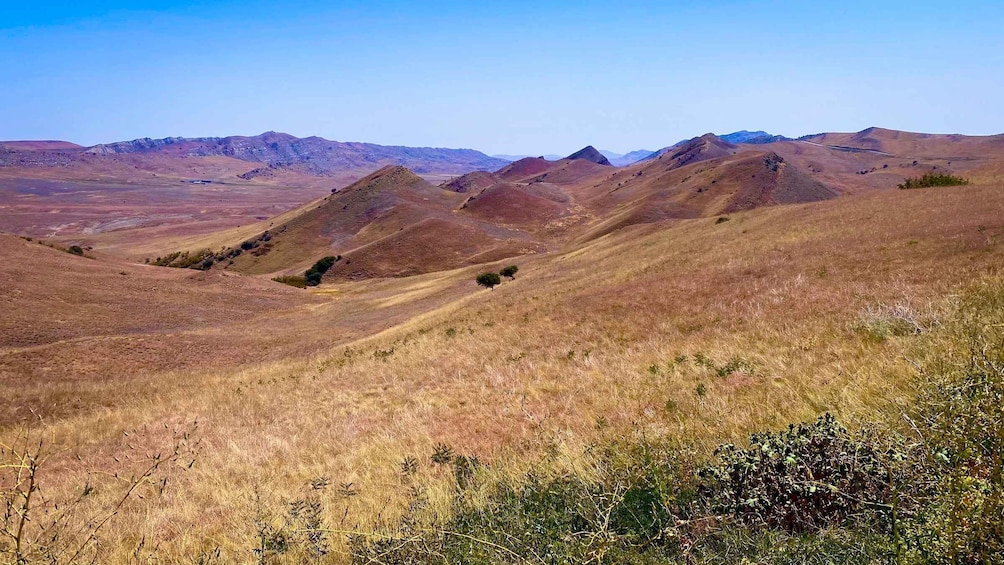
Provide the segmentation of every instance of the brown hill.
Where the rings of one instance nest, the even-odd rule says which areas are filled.
[[[527,157],[514,162],[507,165],[495,172],[495,176],[502,180],[516,182],[535,177],[548,171],[556,166],[556,162],[549,161],[541,157]]]
[[[610,175],[613,167],[592,162],[586,159],[564,159],[554,163],[550,169],[538,175],[522,179],[526,183],[539,183],[544,182],[562,185],[574,185],[588,182],[593,179]]]
[[[678,158],[655,159],[622,170],[583,191],[582,200],[599,219],[584,235],[585,239],[602,235],[628,225],[666,220],[712,216],[765,206],[818,201],[836,197],[838,192],[814,179],[796,165],[787,162],[774,152],[746,149],[733,154],[694,162],[680,167]],[[708,152],[697,151],[689,153],[698,157]]]
[[[765,146],[806,171],[822,182],[845,193],[854,193],[866,190],[894,188],[906,178],[919,176],[927,172],[946,172],[967,177],[991,180],[1004,172],[1004,135],[986,136],[971,136],[913,133],[877,128],[869,128],[857,133],[827,133],[773,143]]]
[[[875,127],[871,127],[856,133],[827,133],[802,137],[799,141],[815,143],[838,149],[867,151],[881,153],[892,156],[923,158],[949,158],[954,157],[958,160],[975,157],[987,157],[994,151],[1004,150],[1004,134],[989,136],[969,136],[954,134],[934,134],[899,131]]]
[[[460,193],[478,192],[500,181],[493,173],[482,171],[475,171],[460,176],[440,184],[440,188]]]
[[[10,151],[71,151],[69,152],[84,150],[84,147],[71,142],[54,140],[27,140],[23,141],[0,141],[0,148]]]
[[[664,159],[672,161],[672,166],[681,167],[689,164],[734,154],[738,147],[721,139],[713,134],[709,133],[702,136],[685,141],[665,150],[660,154],[658,153],[648,159],[660,160]]]
[[[571,200],[568,195],[557,187],[546,183],[536,183],[527,185],[503,182],[499,182],[469,197],[462,207],[462,212],[470,216],[475,217],[501,225],[516,225],[527,229],[542,228],[552,221],[570,214]]]
[[[583,159],[600,165],[612,166],[609,160],[600,151],[589,145],[565,158],[569,160]]]
[[[541,249],[539,245],[522,234],[458,215],[455,211],[467,200],[465,195],[436,187],[402,166],[384,168],[350,186],[283,216],[281,221],[271,221],[264,231],[242,242],[236,241],[218,254],[227,269],[252,274],[301,272],[316,260],[328,255],[339,255],[343,258],[329,271],[328,278],[346,278],[402,276],[452,268]]]

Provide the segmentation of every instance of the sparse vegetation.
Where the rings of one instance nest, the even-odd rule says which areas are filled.
[[[82,256],[84,255],[84,251],[82,247],[78,245],[71,245],[65,250],[69,253],[75,255]]]
[[[194,253],[186,252],[175,252],[162,257],[158,257],[150,263],[156,266],[162,266],[176,268],[189,268],[201,270],[208,270],[215,263],[216,258],[212,251],[206,249]]]
[[[36,563],[70,564],[99,561],[100,540],[104,530],[116,519],[126,506],[145,498],[155,499],[163,496],[167,487],[166,471],[168,467],[180,464],[185,468],[191,468],[200,443],[193,435],[196,426],[174,432],[172,443],[166,450],[143,456],[136,454],[127,461],[116,461],[126,468],[114,474],[115,481],[101,481],[100,485],[87,481],[78,492],[56,499],[48,489],[49,478],[47,473],[50,459],[57,449],[45,435],[41,421],[37,421],[32,425],[22,425],[9,444],[0,442],[0,558],[6,563],[25,565]]]
[[[950,174],[928,172],[919,177],[909,178],[897,186],[901,189],[912,189],[932,187],[957,186],[968,185],[969,181],[964,178]]]
[[[306,288],[307,284],[306,277],[298,275],[290,275],[286,276],[273,277],[273,281],[299,288]]]

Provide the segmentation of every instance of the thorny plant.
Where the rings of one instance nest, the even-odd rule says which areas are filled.
[[[172,441],[169,450],[138,455],[129,460],[132,468],[111,475],[112,485],[102,484],[101,490],[110,489],[113,495],[105,501],[96,500],[100,488],[89,480],[70,498],[59,498],[47,488],[45,472],[49,461],[58,452],[56,442],[47,434],[41,418],[32,423],[22,425],[8,442],[0,441],[0,561],[22,565],[39,562],[54,564],[93,563],[100,559],[100,537],[102,530],[120,514],[130,501],[163,495],[168,484],[167,467],[172,465],[187,469],[194,465],[200,442],[193,437],[198,425],[172,430]],[[139,452],[131,443],[130,451]]]

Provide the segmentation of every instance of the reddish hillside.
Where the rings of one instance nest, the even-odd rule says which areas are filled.
[[[502,225],[517,225],[531,228],[544,226],[551,221],[569,214],[570,199],[563,192],[552,186],[541,183],[523,185],[501,182],[489,187],[470,197],[462,206],[462,210],[465,214]]]
[[[710,133],[685,141],[650,156],[647,160],[667,160],[672,162],[672,167],[680,167],[702,161],[731,155],[737,152],[737,146],[727,142]]]
[[[294,273],[300,272],[325,255],[339,255],[343,258],[328,273],[327,278],[347,278],[401,276],[453,268],[540,249],[540,245],[524,233],[482,221],[475,215],[461,215],[456,212],[466,199],[466,195],[438,188],[403,167],[386,167],[346,188],[283,216],[283,220],[270,222],[268,229],[247,240],[231,242],[231,247],[217,253],[218,262],[228,269],[251,274]]]
[[[475,171],[457,177],[439,185],[440,188],[454,192],[463,193],[478,192],[500,181],[493,173],[482,171]]]
[[[439,217],[430,217],[411,224],[393,233],[347,252],[325,275],[326,280],[398,277],[452,269],[474,264],[493,261],[542,250],[543,246],[527,239],[518,237],[502,238],[489,233],[478,225]]]
[[[676,159],[653,160],[622,170],[598,183],[583,190],[583,202],[599,218],[584,237],[595,237],[627,225],[665,220],[711,216],[764,206],[824,200],[838,195],[837,191],[824,185],[799,168],[772,152],[747,149],[731,155],[696,162],[680,167]]]
[[[799,140],[839,148],[858,149],[886,153],[891,155],[904,156],[948,158],[953,157],[987,157],[989,151],[1004,150],[1004,134],[989,136],[969,136],[954,134],[933,134],[908,132],[873,127],[854,133],[827,133],[803,137]]]
[[[608,165],[601,165],[585,159],[578,159],[572,160],[564,159],[555,163],[551,169],[538,175],[523,180],[529,183],[539,183],[543,182],[561,185],[573,185],[591,181],[593,179],[609,175],[614,168]]]
[[[557,162],[548,161],[542,157],[527,157],[509,164],[495,172],[495,176],[502,180],[514,182],[525,181],[525,180],[547,172],[556,166]]]

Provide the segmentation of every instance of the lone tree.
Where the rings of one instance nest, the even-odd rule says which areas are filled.
[[[518,271],[518,267],[515,265],[511,265],[502,269],[499,274],[508,278],[513,281],[515,275]]]
[[[499,274],[491,272],[480,273],[476,278],[476,283],[490,289],[502,282]]]

